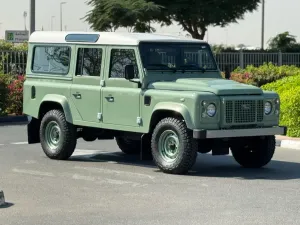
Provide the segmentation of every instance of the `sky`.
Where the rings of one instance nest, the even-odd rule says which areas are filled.
[[[233,45],[244,44],[248,46],[260,47],[261,43],[261,4],[256,12],[245,14],[244,19],[235,24],[231,24],[225,28],[213,27],[208,27],[208,34],[204,39],[211,44],[218,44]],[[297,40],[300,40],[299,18],[300,0],[265,0],[265,47],[270,38],[275,36],[280,33],[287,31],[296,36]],[[27,30],[29,27],[29,4],[30,0],[0,0],[0,39],[4,37],[5,30],[25,30],[25,24],[23,15],[25,10],[28,14],[26,20]],[[67,3],[63,5],[63,29],[70,31],[92,31],[87,23],[82,19],[90,9],[85,0],[65,0]],[[36,0],[36,30],[40,30],[44,27],[44,30],[51,30],[51,19],[54,15],[53,22],[53,30],[60,30],[60,4],[61,0]],[[153,26],[157,29],[157,33],[166,33],[174,35],[184,35],[188,32],[183,31],[181,27],[176,24],[162,28],[158,25]],[[127,32],[124,28],[117,32]]]

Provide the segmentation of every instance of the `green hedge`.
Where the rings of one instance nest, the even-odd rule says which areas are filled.
[[[293,137],[300,137],[300,75],[295,75],[297,76],[287,77],[272,83],[267,84],[261,87],[263,90],[276,91],[280,96],[281,104],[280,125],[287,126],[288,128],[288,136]]]

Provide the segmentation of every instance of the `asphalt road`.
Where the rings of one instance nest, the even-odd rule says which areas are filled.
[[[11,225],[51,225],[55,224],[66,225],[81,225],[126,224],[153,225],[157,224],[168,225],[184,224],[241,225],[255,224],[274,225],[300,224],[300,184],[300,151],[278,148],[273,161],[266,168],[255,170],[242,168],[235,162],[231,156],[223,156],[199,155],[198,160],[191,174],[183,176],[164,174],[158,171],[152,162],[140,162],[136,157],[123,155],[113,141],[100,141],[89,143],[80,140],[76,151],[69,161],[56,161],[46,158],[39,144],[33,145],[26,144],[26,131],[25,126],[11,126],[9,127],[0,127],[0,189],[3,189],[8,205],[4,208],[0,208],[0,224]]]

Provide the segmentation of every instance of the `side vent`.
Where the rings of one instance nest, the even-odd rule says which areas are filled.
[[[144,99],[144,105],[149,106],[151,105],[151,96],[145,96]]]

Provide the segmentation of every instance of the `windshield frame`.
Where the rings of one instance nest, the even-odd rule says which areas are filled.
[[[158,67],[154,69],[153,68],[149,69],[144,65],[145,62],[143,57],[144,49],[148,45],[155,47],[160,46],[167,48],[170,47],[172,48],[174,45],[177,46],[184,48],[185,47],[191,48],[195,47],[196,49],[198,46],[199,50],[202,46],[204,46],[208,49],[207,52],[211,58],[213,69],[208,68],[205,68],[205,71],[210,72],[214,72],[219,71],[219,67],[218,66],[214,55],[209,44],[205,42],[199,42],[179,41],[141,41],[138,46],[140,56],[143,67],[145,69],[148,71],[168,71],[173,72],[185,70],[183,71],[193,71],[191,72],[199,71],[203,71],[203,68],[196,69],[191,67],[192,68],[183,68],[184,64],[180,64],[178,67],[166,69],[160,68]],[[180,54],[182,58],[182,56],[183,52],[181,48],[179,55]]]

